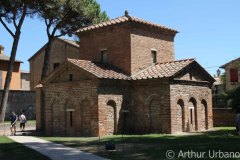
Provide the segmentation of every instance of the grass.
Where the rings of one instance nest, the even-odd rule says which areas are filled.
[[[206,132],[198,134],[178,136],[161,134],[137,135],[124,135],[123,142],[121,135],[118,135],[106,137],[101,137],[100,141],[97,137],[91,138],[63,137],[41,137],[44,139],[54,142],[64,144],[64,145],[80,149],[80,150],[97,154],[101,156],[115,160],[142,160],[149,159],[153,160],[166,159],[166,152],[169,150],[173,150],[176,156],[172,159],[182,159],[176,157],[179,155],[180,151],[184,152],[191,151],[200,153],[207,152],[203,159],[215,159],[213,158],[209,158],[208,152],[211,151],[233,152],[238,154],[239,156],[238,158],[234,158],[234,160],[240,160],[240,156],[239,150],[240,146],[240,136],[237,136],[235,132],[235,128],[231,127],[219,127],[212,131]],[[116,151],[112,152],[107,151],[103,148],[106,141],[114,141],[116,144]],[[192,159],[190,158],[182,158],[183,159]],[[219,160],[220,158],[214,158]]]
[[[15,142],[6,137],[0,136],[0,159],[3,160],[16,160],[20,159],[25,160],[50,160],[50,159],[33,150],[26,147],[21,144]]]

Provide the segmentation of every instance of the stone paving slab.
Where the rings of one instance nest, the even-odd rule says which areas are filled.
[[[77,149],[65,146],[61,144],[58,144],[51,142],[38,138],[30,136],[9,136],[7,137],[15,141],[24,145],[25,146],[35,150],[40,153],[48,157],[53,160],[108,160],[108,159],[89,153],[84,152]]]

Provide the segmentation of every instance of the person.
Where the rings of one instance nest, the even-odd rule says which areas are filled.
[[[23,132],[25,130],[25,126],[26,122],[27,122],[26,117],[23,112],[22,112],[20,116],[19,115],[20,126],[20,130]]]
[[[16,112],[12,112],[11,117],[10,115],[11,127],[10,126],[11,133],[12,135],[16,135],[16,125],[18,118],[18,116],[14,113]]]
[[[239,135],[240,135],[240,113],[238,113],[236,119],[236,129]]]

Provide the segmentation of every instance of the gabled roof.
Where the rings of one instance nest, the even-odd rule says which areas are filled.
[[[58,40],[70,45],[76,48],[79,48],[79,44],[76,42],[71,40],[58,38],[53,39],[56,40]],[[43,47],[38,50],[35,54],[28,59],[29,62],[32,58],[33,58],[37,56],[39,54],[44,50],[45,50],[45,49],[47,45],[47,42]]]
[[[238,58],[237,58],[221,66],[220,67],[220,68],[224,68],[228,65],[235,61],[240,61],[240,57]]]
[[[55,75],[53,74],[62,68],[61,67],[63,68],[66,63],[73,65],[80,68],[89,73],[99,78],[106,79],[111,79],[132,80],[152,79],[163,78],[165,77],[168,78],[174,77],[183,72],[187,68],[191,66],[193,66],[202,72],[200,72],[209,82],[213,83],[215,81],[211,75],[206,71],[193,59],[187,59],[169,62],[155,64],[147,68],[132,76],[128,76],[124,74],[121,70],[111,65],[107,64],[97,63],[90,61],[86,60],[72,59],[68,58],[66,62],[61,65],[58,69],[50,74],[44,81],[45,82],[49,80],[45,80],[51,75]]]
[[[10,57],[4,54],[0,54],[0,61],[9,61],[10,59]],[[22,63],[24,63],[22,61],[15,59],[15,62]]]
[[[125,13],[125,15],[121,17],[116,18],[108,21],[93,25],[88,26],[80,29],[76,32],[79,33],[83,32],[97,29],[107,27],[105,26],[110,26],[123,23],[129,22],[133,22],[146,25],[151,27],[155,27],[159,29],[162,29],[176,33],[178,33],[178,31],[169,28],[161,25],[146,21],[139,18],[133,17],[134,16],[129,16],[128,13]]]
[[[94,63],[90,61],[86,60],[70,59],[68,57],[67,61],[83,69],[88,72],[89,72],[99,78],[117,79],[129,79],[129,77],[122,73],[122,71],[115,67],[111,65],[107,64],[98,63]]]
[[[195,61],[194,59],[183,59],[185,60],[171,61],[173,62],[159,63],[155,64],[147,68],[132,76],[132,79],[136,80],[141,79],[148,79],[157,78],[172,77],[187,66]]]

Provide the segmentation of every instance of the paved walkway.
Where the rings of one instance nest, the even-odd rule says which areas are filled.
[[[11,135],[10,128],[10,122],[8,123],[4,123],[6,124],[0,123],[0,137],[1,135],[6,136]],[[28,134],[36,130],[36,124],[34,123],[30,123],[32,124],[27,123],[25,128],[25,132],[24,133],[27,134]],[[17,122],[16,128],[17,132],[15,133],[18,135],[22,135],[23,133],[23,132],[20,132],[19,122],[18,124]]]
[[[77,149],[64,146],[64,145],[54,143],[34,137],[30,136],[9,136],[7,137],[30,148],[35,150],[40,153],[48,157],[53,160],[108,160],[106,159],[90,153],[83,152]]]

